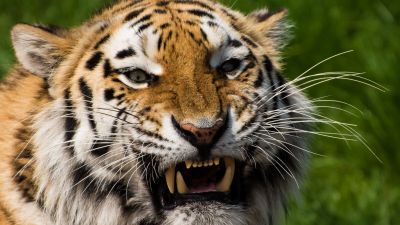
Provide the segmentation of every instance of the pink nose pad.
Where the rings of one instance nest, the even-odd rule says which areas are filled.
[[[217,133],[222,127],[225,123],[222,121],[217,121],[215,125],[213,127],[209,128],[198,128],[194,125],[189,123],[181,125],[181,129],[191,133],[196,139],[196,144],[199,145],[208,145],[212,143],[214,138]]]

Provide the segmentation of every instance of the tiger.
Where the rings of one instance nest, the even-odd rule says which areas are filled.
[[[247,14],[241,13],[212,0],[116,0],[96,13],[79,27],[67,28],[37,24],[17,24],[12,28],[11,39],[17,61],[0,84],[0,225],[191,225],[212,224],[217,225],[276,224],[283,219],[290,196],[296,191],[309,161],[309,134],[313,127],[307,120],[313,116],[313,104],[295,84],[282,75],[283,66],[282,53],[291,35],[287,9],[272,12],[265,8]]]

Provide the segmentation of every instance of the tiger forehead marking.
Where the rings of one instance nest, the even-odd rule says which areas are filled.
[[[118,0],[78,28],[70,29],[57,29],[41,26],[17,25],[11,33],[19,65],[9,77],[17,79],[15,87],[0,88],[0,99],[10,99],[19,92],[23,100],[10,103],[11,108],[19,109],[17,116],[4,110],[0,111],[0,118],[7,118],[4,137],[12,136],[12,145],[0,138],[0,146],[28,146],[22,154],[13,151],[11,155],[0,153],[0,157],[10,159],[12,170],[0,170],[0,210],[18,224],[95,225],[134,225],[139,224],[174,225],[229,224],[238,225],[275,223],[288,192],[296,182],[286,178],[301,175],[307,157],[306,142],[309,127],[298,121],[311,116],[311,106],[303,94],[281,76],[279,61],[286,32],[285,11],[273,13],[263,9],[245,16],[210,0]],[[13,202],[5,190],[13,190]],[[24,120],[29,126],[24,129],[19,122]],[[21,208],[33,218],[17,212]],[[0,101],[0,109],[10,107]],[[18,132],[6,133],[18,127]],[[2,177],[10,177],[3,183]]]
[[[161,76],[162,85],[157,86],[158,92],[149,91],[147,99],[152,99],[146,105],[153,105],[157,103],[153,101],[155,96],[173,89],[177,91],[172,95],[169,111],[173,110],[176,117],[185,122],[210,121],[209,124],[226,114],[227,103],[221,99],[224,93],[216,93],[222,85],[217,79],[217,75],[214,70],[221,61],[234,57],[249,57],[252,53],[240,40],[240,34],[232,26],[225,22],[205,4],[198,4],[204,8],[193,9],[187,5],[182,7],[182,1],[175,4],[157,4],[143,8],[135,8],[124,18],[120,18],[123,22],[121,27],[115,28],[113,35],[106,34],[107,40],[103,38],[99,41],[103,46],[105,56],[113,67],[137,67],[144,68],[149,72]],[[87,64],[91,65],[101,57],[102,53],[97,52],[88,60]],[[168,98],[163,103],[168,106]],[[98,42],[95,49],[99,48]]]

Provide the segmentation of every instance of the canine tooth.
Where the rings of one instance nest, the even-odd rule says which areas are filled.
[[[216,188],[218,192],[228,192],[232,183],[233,177],[233,171],[231,167],[230,167],[228,168],[227,168],[224,176],[220,183],[217,184],[217,188]]]
[[[217,191],[222,192],[228,192],[230,189],[234,176],[235,166],[235,162],[233,158],[231,158],[225,157],[224,160],[226,168],[226,170],[224,176],[221,181],[217,184]]]
[[[191,160],[186,160],[185,162],[187,170],[188,169],[190,169],[192,167],[193,163],[193,161]]]
[[[182,174],[178,171],[176,174],[176,178],[177,186],[178,193],[183,194],[187,193],[188,192],[188,188],[183,178]]]
[[[166,172],[165,175],[167,186],[170,192],[170,193],[174,193],[175,185],[175,167],[173,167],[169,168]]]
[[[233,158],[229,157],[224,157],[224,162],[226,167],[230,167],[233,166],[233,167],[235,166],[235,162]]]
[[[214,164],[218,166],[220,162],[220,159],[218,158],[216,158],[212,161],[214,161]]]

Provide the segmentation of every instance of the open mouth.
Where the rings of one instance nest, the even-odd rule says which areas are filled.
[[[230,157],[224,157],[201,161],[188,160],[171,167],[166,170],[163,185],[160,185],[161,192],[161,202],[164,208],[173,208],[177,206],[191,202],[206,201],[217,201],[229,204],[237,204],[240,195],[239,186],[239,165],[241,164]]]

